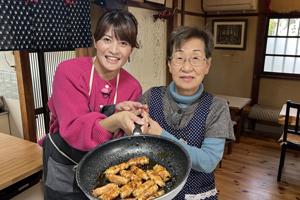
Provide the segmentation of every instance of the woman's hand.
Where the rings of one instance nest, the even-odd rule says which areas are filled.
[[[150,126],[148,128],[147,134],[156,135],[161,135],[161,133],[163,129],[158,123],[150,118],[149,123]]]
[[[144,105],[139,102],[127,101],[123,101],[125,102],[122,102],[116,105],[115,109],[116,113],[123,111],[128,111],[132,112],[136,115],[138,115],[142,114],[143,110],[147,112],[149,111],[148,109],[148,105],[144,104]]]
[[[147,134],[149,125],[149,118],[150,120],[149,114],[147,109],[147,111],[143,110],[141,114],[139,115],[145,123],[142,125],[141,126],[142,134]]]
[[[143,124],[143,129],[144,127],[143,133],[153,135],[161,135],[162,130],[163,130],[161,126],[155,121],[150,118],[148,113],[144,112],[142,115],[145,122],[144,126]]]
[[[114,133],[119,131],[119,129],[121,129],[128,135],[132,135],[135,127],[135,125],[134,123],[140,124],[142,126],[142,131],[144,131],[143,129],[144,129],[143,125],[146,124],[145,121],[133,113],[129,111],[121,111],[123,112],[119,112],[112,115],[111,116],[101,120],[98,122],[103,128],[110,132]]]

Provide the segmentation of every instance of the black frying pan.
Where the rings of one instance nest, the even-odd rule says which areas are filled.
[[[135,135],[133,136],[126,136],[114,139],[101,144],[90,151],[81,159],[76,172],[76,178],[79,186],[89,199],[96,200],[97,198],[92,195],[92,191],[97,186],[101,186],[107,184],[104,179],[102,179],[104,171],[110,167],[121,163],[126,162],[132,158],[144,156],[150,159],[149,168],[152,168],[151,164],[159,164],[165,167],[170,172],[172,179],[168,181],[165,188],[164,187],[166,193],[160,197],[156,198],[158,200],[166,199],[171,200],[181,190],[185,183],[191,168],[191,160],[189,155],[185,148],[177,142],[161,136],[147,135]]]

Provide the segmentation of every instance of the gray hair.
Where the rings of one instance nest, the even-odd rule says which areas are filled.
[[[212,57],[212,55],[214,47],[214,43],[212,34],[208,31],[204,29],[199,27],[185,26],[180,26],[173,30],[169,37],[168,41],[167,52],[167,59],[170,60],[172,56],[173,52],[173,48],[178,49],[181,47],[182,43],[192,38],[198,38],[202,40],[204,42],[205,46],[205,52],[206,58],[208,58]]]

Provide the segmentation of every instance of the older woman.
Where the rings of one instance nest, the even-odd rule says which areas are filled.
[[[144,104],[148,104],[149,108],[149,123],[148,134],[160,135],[180,142],[188,151],[192,160],[192,169],[184,187],[174,199],[182,200],[183,199],[217,199],[217,191],[215,187],[214,169],[222,158],[226,139],[231,140],[235,139],[228,106],[226,101],[212,95],[204,90],[203,81],[205,75],[208,74],[212,62],[213,40],[211,34],[207,31],[197,27],[182,26],[175,29],[171,34],[168,41],[168,48],[167,53],[169,70],[172,75],[173,82],[169,86],[153,87],[143,94],[139,101]]]

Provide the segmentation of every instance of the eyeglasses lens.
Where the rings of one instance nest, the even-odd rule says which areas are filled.
[[[173,56],[172,59],[173,64],[178,65],[182,65],[186,60],[190,60],[188,61],[194,66],[201,66],[203,63],[205,59],[201,58],[203,57],[198,56],[194,57],[186,58],[182,56]]]

